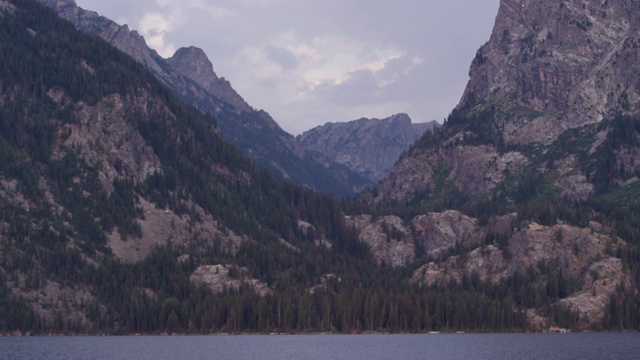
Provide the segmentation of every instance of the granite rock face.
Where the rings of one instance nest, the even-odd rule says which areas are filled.
[[[369,215],[347,216],[347,222],[358,230],[361,241],[368,245],[377,263],[392,267],[400,267],[415,264],[416,259],[432,259],[415,269],[410,278],[413,283],[425,285],[460,283],[473,277],[481,281],[499,282],[517,273],[530,275],[543,279],[546,272],[553,271],[574,283],[571,292],[555,302],[579,315],[585,328],[599,324],[605,315],[610,297],[615,294],[619,285],[630,286],[630,278],[620,259],[611,255],[620,246],[627,246],[622,239],[609,235],[610,230],[595,221],[583,228],[561,223],[545,226],[532,222],[523,223],[520,228],[515,226],[517,214],[509,214],[499,217],[492,217],[485,225],[480,225],[478,219],[472,218],[454,210],[419,215],[407,221],[392,215],[373,217]],[[530,308],[532,316],[544,318],[544,314],[537,314],[535,308]],[[546,280],[538,280],[539,286],[548,287]],[[542,324],[533,330],[543,330]]]
[[[369,246],[372,254],[378,264],[384,264],[393,267],[405,266],[411,263],[414,258],[414,238],[410,227],[406,224],[398,216],[386,216],[376,219],[369,215],[357,215],[359,216],[347,217],[347,224],[354,227],[358,231],[360,240]]]
[[[218,293],[232,289],[237,291],[242,285],[246,285],[259,295],[264,297],[271,292],[266,283],[249,277],[249,271],[245,268],[239,268],[231,266],[227,266],[222,264],[204,265],[200,266],[191,274],[190,279],[194,284],[201,286],[206,286],[214,292]]]
[[[369,119],[365,118],[343,123],[328,123],[305,132],[297,137],[299,141],[305,149],[318,152],[337,162],[346,166],[375,183],[384,178],[403,152],[407,149],[426,132],[438,126],[435,121],[419,124],[412,124],[408,114],[397,114],[385,119]]]
[[[640,66],[637,60],[640,54],[640,7],[633,1],[570,0],[554,3],[526,0],[502,0],[491,37],[478,51],[472,62],[469,73],[470,79],[460,101],[436,142],[438,146],[418,145],[394,167],[376,190],[375,202],[413,200],[416,194],[433,190],[435,181],[433,167],[448,168],[446,180],[462,193],[472,197],[488,193],[508,179],[509,175],[524,170],[535,171],[555,179],[554,184],[560,196],[572,199],[585,199],[595,191],[592,174],[586,172],[611,128],[601,127],[602,121],[621,116],[634,116],[640,113]],[[627,169],[626,174],[618,174],[614,181],[621,184],[634,181],[634,173],[638,167],[631,154],[637,153],[637,148],[615,150],[616,167]],[[562,148],[562,154],[533,170],[535,159],[551,156],[544,154],[555,148]],[[581,148],[566,146],[568,136],[581,139],[574,143]]]
[[[369,246],[376,261],[392,267],[405,266],[409,265],[416,259],[416,247],[420,247],[426,256],[439,256],[458,246],[476,246],[481,236],[481,232],[476,220],[454,210],[450,210],[439,213],[433,212],[415,217],[407,222],[396,216],[382,216],[376,219],[370,215],[347,216],[347,223],[358,231],[360,240]]]
[[[470,80],[458,107],[462,108],[477,105],[481,102],[494,102],[509,98],[511,107],[523,107],[532,111],[531,118],[524,123],[505,132],[505,141],[518,143],[537,142],[549,142],[564,130],[598,122],[617,113],[637,114],[640,109],[640,89],[637,85],[640,79],[640,66],[637,61],[640,42],[638,4],[633,1],[570,0],[553,3],[530,0],[502,0],[490,40],[479,49],[470,69]],[[545,127],[548,132],[544,137],[531,135],[537,127]]]
[[[452,182],[457,189],[466,194],[473,196],[481,195],[495,188],[506,177],[506,173],[522,169],[529,161],[526,156],[516,151],[501,153],[494,147],[489,145],[470,146],[465,144],[451,147],[441,147],[434,149],[415,149],[410,155],[403,158],[396,164],[389,174],[377,187],[377,195],[372,199],[377,202],[386,201],[397,201],[402,202],[411,200],[420,192],[429,191],[438,187],[437,183],[443,180],[441,176],[446,175],[445,180]]]

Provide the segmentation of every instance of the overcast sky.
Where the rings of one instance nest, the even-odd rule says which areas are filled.
[[[340,122],[366,117],[384,118],[396,113],[407,112],[414,122],[442,121],[459,101],[468,79],[468,70],[477,49],[489,39],[500,0],[163,0],[75,0],[79,6],[96,12],[141,33],[149,45],[165,58],[172,56],[176,49],[193,45],[204,49],[213,64],[216,74],[226,79],[252,107],[268,111],[284,130],[294,135],[327,122]]]

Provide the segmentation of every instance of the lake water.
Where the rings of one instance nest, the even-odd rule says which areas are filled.
[[[263,359],[364,359],[368,360],[385,359],[490,359],[494,360],[543,359],[640,359],[640,333],[574,333],[570,334],[440,334],[418,335],[291,335],[191,336],[69,337],[0,337],[0,359],[146,359],[236,359],[240,360]]]

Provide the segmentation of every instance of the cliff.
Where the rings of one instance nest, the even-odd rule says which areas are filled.
[[[639,66],[636,61],[640,42],[638,4],[632,1],[563,1],[553,4],[536,1],[510,0],[501,2],[491,37],[478,51],[469,71],[470,79],[458,108],[466,108],[481,104],[501,104],[503,111],[526,112],[526,116],[504,116],[504,138],[507,143],[551,142],[564,130],[595,123],[618,114],[637,114],[640,109]]]
[[[540,1],[508,0],[501,2],[491,37],[478,51],[470,67],[470,79],[459,104],[448,119],[448,124],[437,140],[427,139],[420,145],[412,148],[409,155],[402,159],[378,189],[377,201],[408,201],[416,194],[435,187],[434,168],[439,167],[447,172],[447,181],[463,194],[473,197],[488,193],[501,186],[512,187],[508,182],[511,175],[522,172],[548,174],[559,194],[574,199],[586,199],[602,186],[594,179],[603,176],[594,165],[605,152],[615,159],[616,167],[623,167],[625,172],[607,173],[618,185],[633,180],[638,168],[620,149],[620,140],[615,138],[615,119],[637,116],[640,109],[639,71],[637,62],[639,38],[638,4],[628,1],[563,1],[553,5]],[[634,154],[638,149],[632,144],[627,151]],[[432,146],[433,142],[447,146]]]

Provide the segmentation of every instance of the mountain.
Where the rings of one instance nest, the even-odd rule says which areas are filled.
[[[351,283],[360,281],[358,273],[380,274],[368,259],[367,251],[347,227],[335,199],[277,179],[244,157],[239,150],[222,138],[213,117],[181,102],[141,64],[96,36],[82,34],[48,8],[32,0],[4,1],[0,1],[0,322],[0,333],[56,333],[77,334],[239,331],[265,331],[269,328],[305,330],[312,327],[289,316],[299,306],[298,300],[310,301],[307,288],[336,283],[325,274],[333,274]],[[268,323],[237,319],[239,313],[256,313],[259,303],[286,315],[277,322],[270,312]],[[349,296],[348,287],[337,285],[335,295]],[[211,304],[230,304],[214,311]]]
[[[362,197],[363,203],[380,206],[377,212],[351,215],[349,221],[359,229],[360,239],[369,245],[377,262],[399,266],[423,264],[414,271],[411,280],[424,285],[452,281],[461,283],[476,275],[480,281],[496,281],[516,275],[539,291],[546,290],[551,306],[534,301],[522,303],[536,328],[560,323],[578,328],[595,328],[613,323],[610,311],[623,303],[630,307],[624,318],[637,310],[640,231],[640,162],[640,94],[638,74],[640,9],[633,1],[565,1],[554,3],[524,0],[502,0],[490,40],[479,49],[470,67],[470,78],[461,100],[440,129],[425,134],[395,165],[388,176],[371,192]],[[574,320],[549,317],[560,308]]]
[[[403,152],[409,148],[425,132],[437,126],[437,122],[433,121],[428,123],[412,124],[408,114],[397,114],[385,119],[369,119],[365,118],[343,123],[329,123],[311,129],[296,137],[305,149],[321,153],[334,161],[344,165],[374,183],[382,180]]]
[[[434,185],[434,169],[440,164],[447,167],[451,173],[448,178],[460,192],[470,196],[483,195],[509,180],[507,174],[535,167],[539,161],[547,161],[549,169],[558,173],[553,183],[560,195],[575,199],[584,199],[598,191],[600,177],[606,177],[592,167],[601,155],[595,153],[608,136],[614,136],[611,121],[617,118],[637,115],[640,110],[640,98],[637,44],[640,40],[638,30],[637,7],[634,2],[564,1],[554,6],[533,1],[502,1],[490,40],[479,49],[471,65],[469,82],[459,104],[449,118],[447,132],[441,135],[450,146],[438,149],[424,145],[414,148],[411,156],[406,157],[379,189],[379,199],[408,200],[418,192]],[[624,166],[624,174],[613,173],[611,181],[620,184],[634,178],[638,166],[621,152],[615,151],[616,167]],[[548,149],[555,150],[541,157]]]
[[[473,107],[480,103],[503,104],[510,102],[504,110],[512,113],[511,117],[522,118],[519,124],[504,113],[503,119],[505,142],[521,144],[535,142],[548,144],[566,130],[600,122],[617,114],[634,115],[638,113],[640,99],[637,84],[640,79],[637,47],[640,37],[638,31],[637,2],[624,1],[564,1],[552,6],[540,4],[534,1],[502,1],[490,41],[479,49],[470,69],[470,79],[458,108]]]
[[[130,30],[127,25],[122,26],[94,12],[85,10],[77,6],[74,0],[38,0],[42,3],[55,9],[60,16],[70,21],[82,32],[99,36],[134,58],[146,67],[181,99],[194,105],[202,111],[214,114],[224,137],[236,145],[247,155],[278,176],[295,182],[324,193],[330,193],[340,197],[348,197],[371,185],[367,180],[352,172],[348,168],[324,158],[321,154],[308,152],[289,134],[282,130],[266,111],[253,109],[231,86],[228,81],[217,76],[210,61],[201,49],[193,47],[179,49],[170,59],[164,59],[148,47],[143,37],[135,31]]]
[[[213,117],[183,103],[140,63],[98,37],[86,35],[34,0],[0,0],[0,261],[0,334],[105,334],[328,332],[348,333],[365,331],[396,332],[473,328],[505,329],[507,325],[475,322],[475,317],[453,325],[448,318],[463,311],[459,308],[442,318],[439,304],[472,300],[481,317],[502,300],[492,294],[497,285],[487,284],[470,293],[459,289],[439,293],[432,287],[418,287],[407,281],[407,269],[379,266],[343,213],[354,205],[278,179],[245,158],[239,150],[222,138]]]
[[[526,125],[534,116],[507,117],[510,102],[492,102],[477,99],[454,110],[443,126],[425,134],[406,153],[379,187],[355,200],[339,201],[271,175],[222,137],[214,116],[184,103],[145,66],[97,36],[87,35],[35,0],[0,0],[0,297],[0,334],[103,334],[371,332],[417,333],[431,331],[541,331],[553,326],[582,330],[640,330],[638,291],[640,268],[640,189],[634,160],[640,141],[640,120],[632,113],[621,113],[593,124],[569,128],[551,142],[506,142],[499,124]],[[534,13],[522,12],[524,19],[548,10],[538,2],[524,3]],[[495,23],[506,21],[513,2],[504,0]],[[173,66],[199,54],[192,50],[175,57]],[[482,178],[474,171],[503,168]],[[208,71],[208,64],[184,71]],[[496,154],[492,163],[482,160],[487,154]]]

